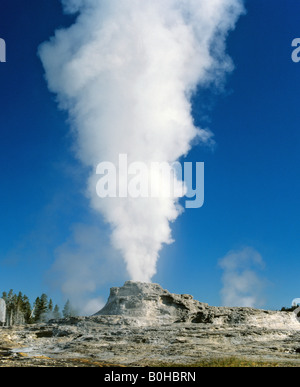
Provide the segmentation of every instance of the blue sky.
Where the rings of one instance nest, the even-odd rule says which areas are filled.
[[[297,0],[247,0],[246,6],[247,13],[240,18],[236,28],[228,37],[227,50],[236,68],[227,78],[224,93],[199,90],[193,101],[193,113],[196,124],[208,126],[213,133],[216,144],[213,150],[207,147],[195,146],[187,157],[188,161],[205,161],[205,203],[202,208],[186,210],[173,225],[173,236],[176,242],[162,250],[157,273],[153,280],[174,293],[190,293],[197,299],[213,305],[221,305],[222,269],[218,263],[229,251],[250,247],[260,254],[265,265],[254,269],[265,284],[262,307],[277,309],[290,304],[293,299],[300,296],[298,273],[300,249],[299,242],[300,219],[299,194],[300,139],[298,117],[300,94],[300,64],[291,61],[291,41],[300,35],[300,6]],[[0,168],[1,174],[0,205],[1,216],[0,251],[0,290],[20,290],[33,299],[44,291],[60,302],[60,292],[51,271],[57,252],[72,239],[74,225],[97,225],[104,240],[108,237],[108,232],[101,219],[93,213],[83,193],[86,170],[75,160],[72,150],[72,141],[66,113],[58,110],[54,95],[49,93],[40,60],[37,55],[38,46],[52,36],[55,29],[72,24],[74,17],[63,15],[59,0],[36,0],[2,0],[0,7],[0,37],[6,40],[8,62],[0,64]],[[99,277],[103,277],[94,293],[106,298],[110,286],[120,286],[126,279],[126,273],[121,265],[116,279],[99,271]]]

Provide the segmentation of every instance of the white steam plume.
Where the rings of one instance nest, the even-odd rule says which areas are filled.
[[[263,291],[267,283],[266,279],[262,278],[258,272],[265,266],[263,260],[260,254],[254,249],[250,247],[246,247],[240,250],[231,251],[224,257],[219,262],[220,267],[223,269],[223,274],[222,279],[223,283],[223,287],[221,291],[222,300],[222,304],[226,306],[234,306],[257,307],[262,306],[265,300],[263,295]]]
[[[73,225],[69,239],[63,244],[58,247],[55,252],[55,261],[48,274],[49,283],[56,288],[60,288],[66,300],[69,299],[73,307],[82,315],[89,315],[98,311],[104,306],[105,300],[98,296],[98,289],[102,287],[106,282],[119,281],[123,280],[124,265],[119,255],[112,251],[107,241],[107,235],[97,225],[91,224],[88,225],[79,223]],[[99,246],[101,246],[101,256],[99,253]]]
[[[78,12],[77,20],[70,28],[58,30],[50,41],[43,44],[39,51],[50,90],[57,94],[60,107],[68,110],[76,137],[76,151],[81,163],[93,169],[88,183],[88,192],[93,208],[101,213],[112,228],[112,244],[122,252],[131,280],[150,281],[156,271],[156,264],[161,246],[172,242],[170,224],[181,212],[176,198],[133,199],[129,198],[99,199],[96,194],[96,166],[103,161],[110,161],[117,165],[119,154],[127,154],[128,162],[141,161],[148,164],[152,161],[172,163],[188,153],[194,139],[207,143],[212,135],[208,130],[195,127],[191,113],[191,98],[198,85],[207,86],[212,82],[218,82],[226,72],[232,69],[231,60],[225,55],[225,39],[243,11],[242,0],[63,0],[66,13]]]

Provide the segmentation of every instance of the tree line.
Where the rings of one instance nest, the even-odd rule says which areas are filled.
[[[35,299],[33,305],[31,305],[29,298],[21,292],[17,294],[11,289],[8,293],[4,291],[2,297],[6,304],[6,325],[11,326],[11,325],[30,324],[38,322],[45,322],[51,319],[55,319],[71,317],[78,315],[68,299],[65,304],[61,313],[58,305],[53,303],[53,300],[44,293]]]

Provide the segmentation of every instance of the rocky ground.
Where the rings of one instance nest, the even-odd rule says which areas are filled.
[[[202,361],[233,357],[279,365],[300,366],[300,324],[292,312],[265,311],[249,308],[229,308],[213,307],[195,300],[190,295],[174,295],[154,284],[146,284],[127,282],[124,287],[112,289],[108,302],[103,310],[91,317],[75,317],[67,319],[55,320],[41,324],[0,328],[0,367],[27,367],[31,366],[62,367],[152,366],[169,365],[195,365]]]

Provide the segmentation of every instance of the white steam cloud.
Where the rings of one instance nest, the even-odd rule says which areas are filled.
[[[118,280],[123,280],[121,275],[124,264],[118,254],[113,254],[106,240],[107,236],[103,231],[93,224],[86,225],[78,223],[72,226],[70,238],[55,250],[55,262],[48,274],[49,283],[56,288],[60,288],[66,300],[69,299],[74,309],[83,315],[89,315],[96,312],[102,308],[105,303],[103,299],[98,296],[98,289],[107,282]],[[101,246],[101,254],[99,254],[99,246]]]
[[[263,294],[264,289],[267,283],[266,279],[262,278],[259,273],[264,267],[264,263],[260,254],[254,249],[250,247],[246,247],[240,250],[231,251],[223,258],[219,262],[220,267],[223,269],[223,275],[222,277],[223,287],[221,291],[222,300],[222,304],[227,306],[261,307],[265,301]]]
[[[150,281],[156,271],[156,264],[162,245],[172,243],[170,223],[176,219],[181,211],[176,198],[116,198],[100,199],[96,194],[96,166],[104,160],[118,164],[119,154],[126,154],[129,162],[140,161],[147,164],[152,161],[172,163],[188,153],[194,140],[208,142],[212,136],[208,129],[195,127],[191,112],[191,98],[198,85],[207,87],[213,82],[220,82],[225,73],[232,70],[232,62],[225,52],[225,42],[228,32],[233,29],[238,18],[243,11],[242,0],[63,0],[65,11],[78,14],[75,24],[67,29],[57,30],[54,37],[40,47],[39,54],[44,66],[49,89],[57,94],[60,107],[68,111],[76,139],[76,153],[82,163],[91,168],[87,191],[93,208],[100,213],[112,227],[112,245],[122,252],[131,280]]]

